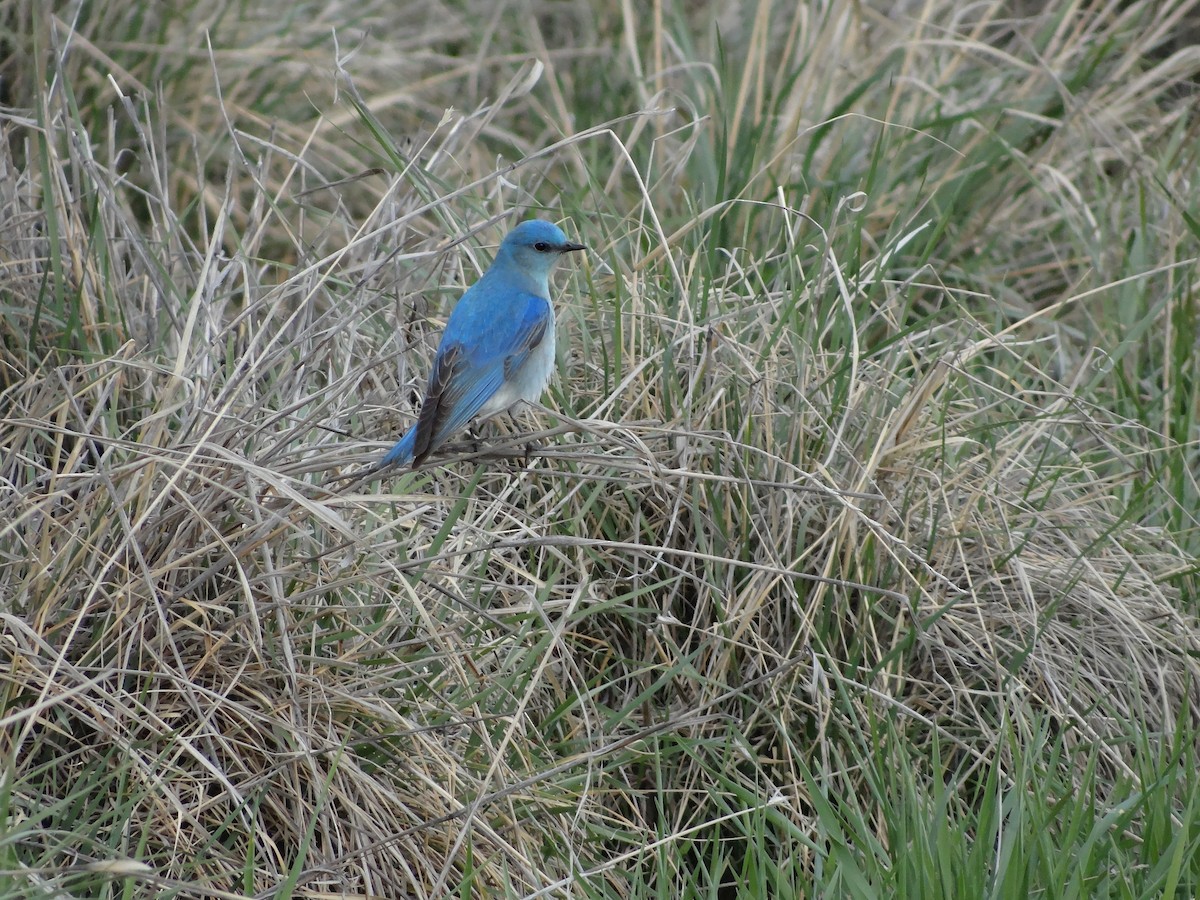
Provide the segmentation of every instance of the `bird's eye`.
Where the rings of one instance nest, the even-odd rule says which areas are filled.
[[[548,242],[542,241],[537,241],[533,246],[536,251],[541,252],[549,252],[551,248]]]

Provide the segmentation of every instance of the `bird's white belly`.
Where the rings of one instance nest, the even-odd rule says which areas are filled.
[[[482,407],[477,415],[480,419],[491,417],[512,407],[522,401],[537,401],[547,386],[553,373],[555,364],[555,324],[552,317],[542,342],[531,351],[523,366],[511,375]]]

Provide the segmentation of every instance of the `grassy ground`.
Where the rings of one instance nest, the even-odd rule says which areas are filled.
[[[1183,897],[1200,894],[1200,629],[1197,618],[1200,218],[1199,3],[1188,0],[1113,4],[484,2],[12,3],[0,4],[0,628],[0,895],[7,897]],[[559,373],[539,411],[490,425],[427,468],[339,489],[331,480],[369,466],[412,420],[444,315],[517,218],[550,217],[591,248],[558,275]]]

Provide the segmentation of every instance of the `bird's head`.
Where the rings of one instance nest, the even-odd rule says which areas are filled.
[[[510,231],[503,241],[497,254],[496,261],[512,265],[541,283],[545,282],[558,259],[563,253],[585,249],[584,245],[570,242],[562,230],[548,221],[534,219],[523,222]]]

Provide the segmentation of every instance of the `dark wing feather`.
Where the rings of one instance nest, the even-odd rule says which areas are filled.
[[[442,402],[464,360],[463,347],[457,343],[444,348],[437,356],[430,379],[427,395],[421,409],[416,427],[416,435],[413,449],[414,455],[413,468],[418,467],[433,448],[432,442],[440,424],[446,419],[452,406]]]
[[[504,380],[509,380],[524,364],[532,351],[541,343],[546,333],[548,325],[548,319],[541,316],[521,337],[520,344],[503,360]]]

